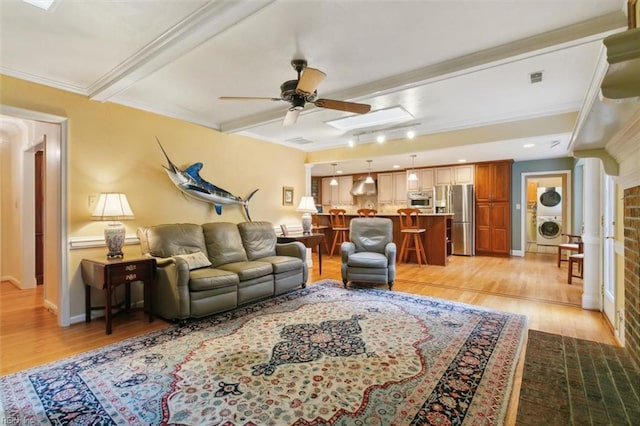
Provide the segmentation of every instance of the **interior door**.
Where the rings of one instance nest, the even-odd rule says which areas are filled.
[[[43,284],[44,280],[44,247],[43,243],[44,239],[43,214],[44,202],[44,151],[35,152],[34,180],[35,186],[35,210],[34,214],[35,218],[35,272],[37,285]]]
[[[616,213],[615,186],[612,176],[604,175],[605,177],[603,199],[604,197],[603,222],[602,236],[604,234],[603,253],[603,309],[606,316],[610,323],[614,326],[614,330],[618,331],[618,325],[615,320],[616,299],[615,288],[615,217]]]

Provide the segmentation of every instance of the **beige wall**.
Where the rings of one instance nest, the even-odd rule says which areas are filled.
[[[175,222],[201,223],[211,221],[239,222],[245,220],[240,206],[224,206],[222,215],[218,216],[209,204],[185,197],[173,186],[162,167],[166,162],[155,140],[156,135],[174,163],[180,167],[199,161],[205,165],[201,173],[203,178],[236,195],[244,197],[255,188],[260,189],[252,199],[250,210],[253,220],[264,220],[279,224],[299,224],[301,215],[294,210],[304,191],[305,173],[304,168],[305,154],[297,150],[241,136],[227,135],[208,128],[114,104],[94,102],[83,96],[0,75],[0,104],[57,115],[68,118],[68,237],[100,236],[105,224],[90,221],[91,208],[89,198],[107,190],[126,193],[136,218],[125,223],[128,234],[134,234],[138,226]],[[69,251],[69,287],[71,317],[82,315],[84,311],[83,288],[78,269],[79,262],[84,257],[105,254],[105,249],[86,249]],[[294,206],[282,207],[282,186],[294,187]],[[139,247],[127,247],[126,254],[132,256],[139,253]]]

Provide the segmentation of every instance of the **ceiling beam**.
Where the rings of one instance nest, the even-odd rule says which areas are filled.
[[[90,86],[88,91],[90,99],[104,102],[161,68],[181,57],[203,43],[221,33],[272,3],[275,0],[240,0],[235,2],[225,1],[212,1],[208,2],[142,48],[99,79]]]
[[[626,29],[627,21],[625,14],[621,11],[611,13],[592,19],[541,34],[431,65],[391,77],[330,94],[325,94],[326,98],[360,101],[430,83],[452,78],[535,56],[565,49],[602,39],[610,34]],[[282,109],[272,110],[220,124],[220,130],[229,133],[245,130],[269,122],[282,120]],[[318,109],[310,105],[302,114],[306,114]]]

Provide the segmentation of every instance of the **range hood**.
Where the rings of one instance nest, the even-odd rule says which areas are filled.
[[[365,179],[361,179],[354,182],[350,192],[354,196],[373,196],[377,195],[377,190],[375,181],[372,183],[365,183]]]
[[[606,37],[603,42],[607,49],[607,60],[609,67],[601,85],[601,91],[603,98],[616,100],[640,97],[640,28],[635,28]]]

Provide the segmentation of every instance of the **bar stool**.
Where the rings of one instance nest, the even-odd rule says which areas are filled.
[[[572,284],[572,278],[575,277],[579,278],[583,278],[583,269],[584,253],[579,253],[577,254],[573,254],[568,257],[568,284]],[[573,266],[575,262],[578,267],[578,274],[573,274]]]
[[[330,252],[330,256],[333,256],[334,251],[336,247],[340,247],[343,242],[348,241],[349,228],[347,224],[346,215],[346,210],[342,209],[329,209],[330,219],[330,226],[332,230],[334,236],[333,241]]]
[[[361,217],[375,217],[377,214],[377,210],[373,209],[366,208],[362,208],[357,210],[357,214]]]
[[[400,232],[404,235],[402,241],[399,256],[399,262],[406,262],[409,251],[415,251],[418,264],[420,267],[423,260],[426,266],[427,263],[426,254],[422,241],[423,236],[426,232],[426,229],[418,227],[418,221],[420,210],[412,208],[405,208],[397,210],[399,216]]]
[[[318,216],[314,214],[313,216],[312,214],[312,227],[311,229],[312,233],[320,233],[324,235],[323,242],[325,248],[325,252],[329,255],[329,248],[325,232],[325,230],[329,228],[329,226],[327,225],[319,225],[318,222]],[[320,248],[317,249],[320,250]]]

